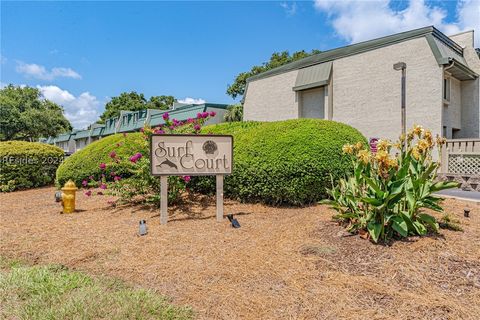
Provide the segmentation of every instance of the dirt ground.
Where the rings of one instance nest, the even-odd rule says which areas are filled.
[[[346,236],[342,228],[331,221],[332,212],[328,207],[319,205],[302,208],[277,208],[226,201],[225,212],[237,213],[241,229],[232,229],[227,220],[217,224],[212,198],[172,209],[169,223],[163,227],[159,223],[158,211],[137,207],[113,208],[107,204],[108,196],[86,197],[79,191],[77,204],[78,212],[68,215],[60,215],[61,205],[54,202],[54,187],[0,194],[0,255],[10,258],[19,258],[35,263],[58,263],[94,274],[118,277],[135,285],[152,288],[172,298],[175,304],[192,306],[199,319],[478,319],[480,315],[480,205],[449,199],[445,202],[446,211],[459,220],[464,232],[442,230],[440,236],[397,241],[390,246],[374,245],[356,236]],[[138,222],[146,218],[149,231],[147,236],[137,237]],[[463,207],[471,208],[471,218],[463,218]]]

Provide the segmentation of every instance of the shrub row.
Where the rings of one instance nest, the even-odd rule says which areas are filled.
[[[125,135],[119,134],[106,137],[92,143],[67,158],[58,169],[56,179],[57,186],[61,186],[71,178],[79,187],[83,180],[88,179],[91,175],[95,179],[99,179],[103,172],[98,165],[101,163],[109,163],[108,172],[114,172],[118,175],[125,177],[130,176],[133,165],[127,161],[123,161],[119,163],[112,162],[111,153],[115,152],[117,157],[122,158],[128,158],[139,151],[144,154],[148,154],[144,147],[142,133],[130,133]],[[112,178],[107,176],[107,180]]]
[[[347,143],[366,142],[365,138],[355,129],[347,125],[331,121],[312,119],[297,119],[277,122],[238,122],[213,125],[202,128],[201,134],[230,134],[234,136],[234,169],[233,174],[225,178],[225,196],[245,202],[259,202],[276,205],[302,205],[312,203],[326,196],[326,189],[331,186],[331,176],[334,180],[344,176],[351,171],[351,160],[342,154],[342,146]],[[129,157],[138,152],[148,156],[148,150],[144,150],[144,145],[140,132],[125,136],[121,135],[110,136],[93,143],[69,157],[57,170],[57,183],[62,184],[70,178],[78,184],[92,175],[97,179],[102,173],[98,163],[105,162],[112,162],[109,155],[114,149],[119,157]],[[195,191],[205,193],[215,193],[215,179],[211,177],[193,177],[188,186]],[[131,164],[127,161],[107,171],[113,171],[124,178],[131,174]]]
[[[346,143],[367,142],[359,131],[347,125],[331,121],[312,119],[296,119],[292,120],[265,123],[253,122],[224,123],[203,128],[202,133],[229,134],[234,135],[234,173],[225,179],[225,194],[230,197],[244,202],[260,202],[276,205],[284,204],[291,205],[302,205],[315,202],[326,196],[327,188],[331,186],[331,177],[336,180],[351,171],[351,160],[342,154],[342,146]],[[210,177],[196,177],[191,181],[191,186],[194,190],[206,193],[214,193],[214,179]]]
[[[0,172],[0,191],[5,192],[42,186],[52,183],[54,180],[57,168],[63,160],[64,156],[63,150],[57,147],[45,144],[39,143],[20,141],[8,141],[4,142],[0,142],[0,157],[1,161]]]

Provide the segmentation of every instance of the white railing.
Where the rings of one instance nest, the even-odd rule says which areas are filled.
[[[480,139],[451,139],[446,142],[442,149],[441,166],[441,172],[445,174],[452,174],[472,176],[476,175],[480,175]]]

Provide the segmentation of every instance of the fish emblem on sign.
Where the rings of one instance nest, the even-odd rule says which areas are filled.
[[[161,167],[159,168],[166,167],[173,168],[177,170],[178,170],[178,169],[177,165],[168,159],[165,159],[164,161],[157,165],[157,167]]]

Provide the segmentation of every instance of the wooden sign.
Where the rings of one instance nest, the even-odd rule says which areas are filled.
[[[168,220],[167,202],[168,192],[168,176],[191,176],[212,175],[216,175],[216,213],[217,221],[223,221],[223,176],[232,173],[233,165],[233,137],[229,135],[203,135],[181,134],[170,135],[166,134],[155,134],[151,136],[150,145],[150,152],[151,174],[155,176],[160,176],[161,184],[161,209],[160,220],[161,224],[166,224]]]
[[[223,175],[232,173],[233,157],[233,137],[229,135],[189,135],[185,134],[171,135],[165,135],[152,135],[151,144],[151,173],[156,176],[167,175],[193,176],[198,175]]]

